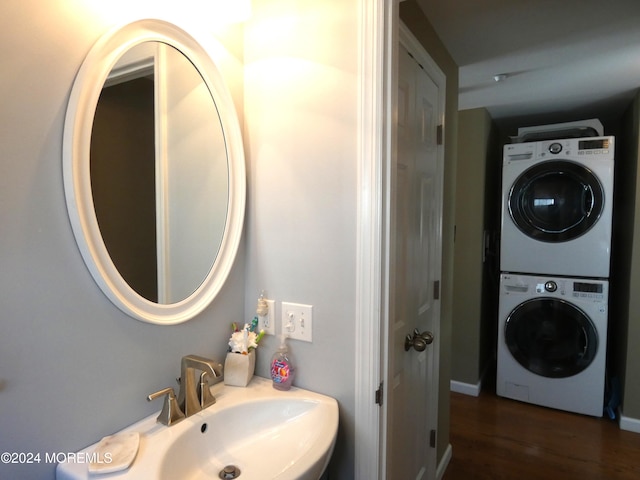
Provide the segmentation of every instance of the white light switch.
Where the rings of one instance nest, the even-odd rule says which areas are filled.
[[[309,305],[282,302],[281,315],[282,329],[282,333],[288,337],[288,338],[310,342],[312,341],[312,315],[313,307]]]

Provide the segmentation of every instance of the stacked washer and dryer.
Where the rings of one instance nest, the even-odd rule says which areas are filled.
[[[543,406],[596,416],[603,416],[607,341],[609,270],[611,246],[614,158],[614,136],[604,136],[600,121],[590,120],[585,125],[566,124],[520,130],[518,142],[504,146],[500,259],[500,277],[496,388],[498,395]]]

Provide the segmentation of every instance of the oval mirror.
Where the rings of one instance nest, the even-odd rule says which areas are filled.
[[[180,323],[193,317],[208,305],[224,284],[236,255],[242,231],[245,202],[245,171],[240,128],[231,96],[219,72],[202,46],[188,34],[174,25],[159,20],[143,20],[114,30],[98,41],[83,63],[74,83],[66,116],[63,149],[63,168],[67,205],[75,237],[86,264],[100,288],[122,310],[136,319],[161,324]]]

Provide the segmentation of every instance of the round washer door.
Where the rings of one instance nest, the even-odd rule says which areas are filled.
[[[554,160],[539,163],[522,173],[513,184],[509,194],[508,205],[511,218],[519,229],[528,236],[537,240],[547,242],[565,242],[576,238],[588,231],[598,220],[604,208],[604,191],[600,182],[593,172],[585,166],[571,161],[563,160]]]
[[[583,311],[569,302],[551,298],[536,298],[522,303],[511,312],[505,323],[505,342],[514,358],[526,369],[541,376],[552,378],[564,378],[578,374],[591,364],[598,350],[598,333],[593,323]]]

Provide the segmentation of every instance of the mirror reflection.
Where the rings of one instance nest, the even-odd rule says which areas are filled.
[[[188,298],[206,278],[216,258],[224,234],[229,198],[229,167],[224,134],[216,106],[210,92],[197,69],[178,49],[161,42],[145,42],[132,47],[116,64],[104,85],[95,112],[90,144],[90,174],[93,203],[101,235],[108,253],[121,276],[138,294],[155,303],[172,304]]]

